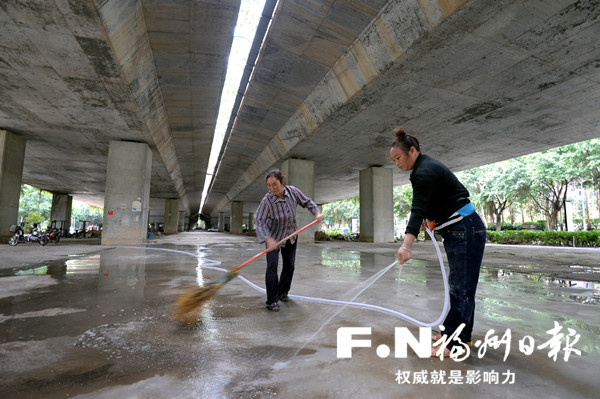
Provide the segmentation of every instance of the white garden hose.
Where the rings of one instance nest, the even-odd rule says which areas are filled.
[[[438,244],[432,232],[428,229],[426,229],[434,244],[438,257],[444,285],[444,305],[439,317],[435,321],[429,322],[421,321],[397,311],[381,306],[364,303],[354,302],[354,299],[367,289],[390,269],[397,264],[397,260],[374,275],[365,282],[365,286],[353,297],[351,301],[346,301],[296,295],[289,295],[289,297],[298,300],[320,303],[348,306],[355,308],[362,308],[372,310],[394,316],[404,320],[417,326],[428,327],[439,326],[443,322],[449,307],[449,288],[445,269],[441,252]],[[128,247],[126,246],[122,248],[135,248],[166,251],[179,253],[196,257],[203,261],[201,267],[203,268],[227,272],[227,270],[217,267],[222,262],[199,257],[189,252],[177,250],[161,248],[141,247]],[[240,279],[253,288],[263,293],[267,291],[263,288],[258,286],[239,274],[238,279]]]

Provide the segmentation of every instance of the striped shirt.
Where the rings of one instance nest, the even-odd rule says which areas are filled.
[[[308,209],[313,215],[319,212],[317,205],[297,188],[289,185],[284,185],[284,197],[280,198],[276,196],[269,191],[263,198],[255,214],[255,228],[259,241],[263,242],[270,237],[277,241],[280,241],[297,230],[296,219],[296,210],[298,205]],[[290,241],[295,242],[296,237],[293,237]]]

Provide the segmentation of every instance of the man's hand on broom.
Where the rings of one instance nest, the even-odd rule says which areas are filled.
[[[269,252],[275,250],[279,248],[280,244],[283,244],[281,243],[292,236],[286,238],[280,242],[274,241],[276,240],[271,237],[267,238],[265,242],[266,242],[267,252]],[[326,218],[319,212],[318,212],[314,214],[315,220],[319,222],[321,222]],[[314,221],[313,223],[310,224],[314,224]],[[305,228],[308,227],[307,225]]]
[[[279,243],[272,238],[273,237],[269,237],[268,239],[267,237],[266,243],[268,252],[275,250],[279,248]]]
[[[315,218],[318,222],[322,222],[325,219],[324,214],[323,216],[320,212],[316,212],[318,213],[314,214]]]

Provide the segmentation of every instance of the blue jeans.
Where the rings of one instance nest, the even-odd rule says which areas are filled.
[[[290,289],[295,267],[295,258],[296,254],[297,240],[292,244],[288,239],[279,249],[271,251],[266,254],[267,266],[265,277],[265,282],[267,294],[267,304],[278,302],[279,295],[287,294]],[[282,267],[281,278],[278,277],[278,260],[280,251],[282,256]]]
[[[475,297],[486,240],[486,229],[481,219],[476,212],[456,223],[446,227],[439,231],[444,240],[444,247],[447,255],[450,273],[448,277],[449,285],[450,309],[443,324],[444,328],[443,335],[452,335],[463,322],[465,326],[459,336],[460,340],[464,343],[470,342],[473,328],[475,305]],[[448,344],[448,349],[460,343],[453,341]]]

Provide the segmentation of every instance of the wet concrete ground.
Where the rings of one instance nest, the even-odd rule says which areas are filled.
[[[373,244],[346,242],[325,242],[298,246],[297,265],[291,295],[364,303],[389,309],[384,311],[309,301],[295,297],[277,313],[266,311],[263,292],[265,260],[263,256],[243,269],[241,276],[226,284],[201,311],[195,328],[185,328],[172,319],[173,304],[185,288],[219,277],[224,269],[239,264],[264,249],[254,238],[196,231],[161,238],[139,247],[101,247],[97,241],[64,241],[55,247],[0,245],[0,398],[15,398],[428,398],[435,397],[458,398],[589,398],[597,396],[599,354],[600,251],[596,249],[543,248],[488,245],[478,291],[473,353],[463,361],[419,358],[410,348],[406,359],[394,355],[394,327],[407,327],[417,339],[420,329],[392,312],[398,312],[428,323],[437,320],[443,307],[443,282],[433,243],[420,242],[414,248],[414,259],[403,266],[395,265],[376,280],[378,273],[393,263],[397,244]],[[337,332],[339,327],[372,327],[371,336],[354,336],[354,340],[371,339],[371,347],[354,348],[350,359],[337,358]],[[393,350],[388,357],[378,357],[377,348],[383,343]],[[535,343],[529,355],[518,342]],[[548,333],[556,324],[562,329],[557,333]],[[552,338],[562,332],[562,341]],[[494,339],[505,342],[494,347]]]

